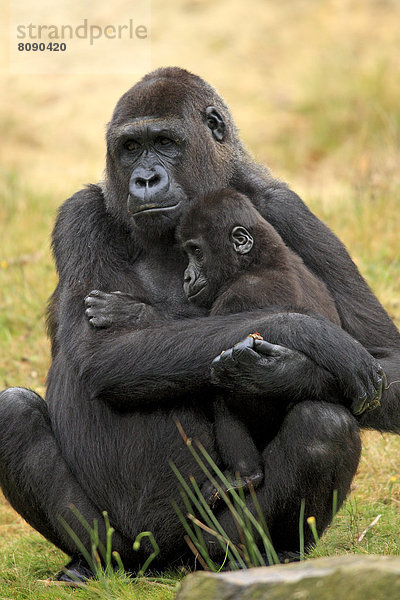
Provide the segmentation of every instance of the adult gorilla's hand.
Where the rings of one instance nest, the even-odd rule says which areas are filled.
[[[345,395],[332,374],[301,352],[257,338],[250,335],[233,347],[223,352],[213,360],[211,367],[211,382],[223,388],[232,390],[236,393],[250,395],[280,395],[288,393],[292,399],[296,396],[299,400],[308,397],[320,397],[325,392],[327,401],[340,401]],[[358,391],[349,395],[349,407],[354,415],[359,415],[367,410],[371,410],[379,406],[385,382],[385,376],[381,367],[371,355],[372,367],[368,387],[354,373],[354,379],[351,383],[351,388]],[[318,370],[322,388],[316,390],[315,370]]]
[[[284,392],[289,390],[288,385],[293,382],[293,392],[298,387],[299,375],[303,378],[303,374],[307,367],[309,360],[303,353],[283,346],[256,339],[251,334],[242,341],[238,343],[233,347],[223,352],[213,360],[211,367],[211,382],[217,385],[248,395],[262,395],[267,394],[280,395]],[[301,393],[299,389],[299,398]]]

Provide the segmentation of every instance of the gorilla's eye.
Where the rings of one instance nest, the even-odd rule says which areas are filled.
[[[193,255],[199,260],[201,260],[203,256],[203,253],[201,249],[202,248],[196,247],[193,250]]]
[[[156,143],[157,144],[162,146],[165,147],[172,145],[174,143],[171,139],[164,136],[158,136],[155,141]]]
[[[140,149],[141,147],[140,143],[135,140],[132,139],[125,142],[124,147],[127,150],[133,152],[131,151],[136,151]]]

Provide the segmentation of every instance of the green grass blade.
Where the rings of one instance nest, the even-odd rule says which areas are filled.
[[[141,541],[144,537],[148,538],[153,548],[153,552],[149,555],[144,564],[141,568],[138,573],[138,577],[143,576],[151,562],[156,558],[159,553],[159,547],[151,531],[145,531],[138,534],[134,542],[133,547],[134,550],[139,550],[141,543]]]
[[[299,528],[300,550],[300,561],[304,560],[305,555],[304,536],[304,525],[305,503],[305,499],[302,499],[301,503],[299,521]]]

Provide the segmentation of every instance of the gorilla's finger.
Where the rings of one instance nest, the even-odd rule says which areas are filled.
[[[106,299],[106,293],[96,290],[95,290],[91,292],[84,298],[84,303],[86,306],[103,304]]]
[[[261,340],[255,339],[254,342],[254,347],[256,351],[260,354],[264,356],[280,356],[285,353],[286,353],[288,349],[282,346],[275,344],[273,344],[265,340]]]
[[[88,307],[85,311],[85,316],[89,319],[95,316],[95,311],[90,307]]]
[[[234,348],[237,346],[243,347],[254,348],[254,346],[256,339],[253,335],[249,335],[243,340],[242,340],[236,344],[235,344]]]
[[[375,382],[375,387],[376,393],[379,397],[379,399],[381,398],[383,391],[385,388],[387,384],[387,378],[385,373],[382,367],[378,364],[377,376]]]
[[[222,351],[220,355],[219,355],[213,360],[212,364],[216,363],[215,364],[223,362],[227,362],[228,360],[232,360],[232,348],[230,348],[230,349]]]
[[[351,410],[354,415],[357,416],[361,415],[366,410],[368,405],[367,394],[365,393],[352,402],[351,406]]]
[[[99,315],[94,315],[96,316],[93,316],[88,319],[91,326],[97,328],[104,328],[109,327],[110,323],[108,319],[104,317]]]
[[[106,294],[105,293],[99,290],[92,290],[86,297],[85,299],[91,297],[95,298],[102,297]]]
[[[258,354],[251,348],[245,344],[236,344],[232,350],[232,360],[237,363],[244,365],[254,364],[255,362],[259,362],[260,358]]]
[[[85,307],[88,308],[92,307],[95,308],[100,308],[104,306],[105,305],[105,301],[103,299],[97,298],[87,297],[89,298],[85,299]]]

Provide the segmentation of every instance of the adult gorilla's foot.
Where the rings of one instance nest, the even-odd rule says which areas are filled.
[[[70,584],[80,584],[87,583],[88,580],[94,577],[94,573],[93,572],[83,557],[79,556],[71,559],[71,560],[55,577],[56,581],[58,581]]]

